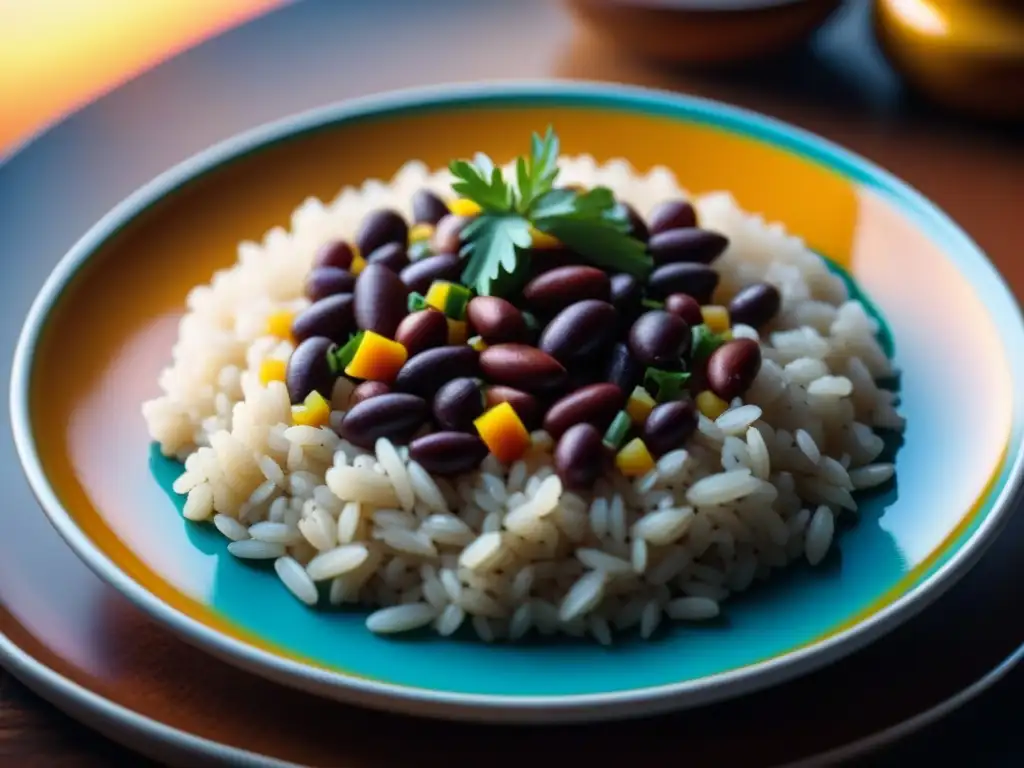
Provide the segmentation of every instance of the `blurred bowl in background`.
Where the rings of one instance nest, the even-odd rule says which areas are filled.
[[[775,53],[802,40],[822,24],[840,4],[842,0],[565,0],[576,21],[606,42],[642,57],[668,63],[710,66],[735,63]]]
[[[875,23],[877,35],[885,53],[910,84],[930,98],[948,107],[989,117],[1024,119],[1024,3],[1019,0],[877,0]]]

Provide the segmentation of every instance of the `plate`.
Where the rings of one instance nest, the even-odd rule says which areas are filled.
[[[30,482],[56,527],[86,562],[145,610],[193,642],[251,671],[316,693],[423,715],[485,719],[548,721],[648,714],[744,694],[819,667],[869,642],[918,611],[966,572],[1006,521],[1019,478],[1021,423],[1013,383],[1020,381],[1024,339],[1015,302],[983,255],[949,219],[914,191],[866,161],[795,128],[721,104],[638,89],[557,83],[462,87],[403,93],[326,108],[258,130],[209,151],[153,182],[105,218],[64,260],[34,304],[19,346],[12,387],[12,420]],[[600,159],[624,155],[639,169],[666,163],[694,192],[728,187],[745,207],[782,222],[854,276],[880,309],[894,337],[908,429],[897,457],[898,487],[864,505],[860,522],[840,538],[841,557],[822,573],[794,573],[729,606],[728,622],[698,631],[677,630],[654,643],[622,642],[611,650],[574,643],[514,646],[442,641],[397,642],[366,634],[359,614],[313,613],[292,600],[269,574],[230,559],[221,542],[182,522],[160,483],[173,468],[151,453],[136,405],[154,393],[156,374],[166,360],[185,292],[233,259],[235,244],[280,224],[307,194],[329,198],[341,186],[392,174],[406,158],[419,157],[432,166],[481,148],[501,159],[514,153],[528,131],[550,121],[560,127],[566,153],[590,152]]]

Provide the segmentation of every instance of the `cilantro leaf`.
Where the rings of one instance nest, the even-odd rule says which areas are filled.
[[[503,213],[509,211],[513,202],[513,190],[505,181],[500,169],[493,166],[492,162],[484,155],[478,155],[475,164],[461,159],[454,161],[449,165],[449,170],[455,178],[452,187],[455,192],[478,203],[485,211]]]
[[[691,344],[691,354],[694,360],[700,360],[705,359],[710,356],[713,351],[726,342],[726,336],[723,334],[718,334],[712,331],[707,325],[702,323],[691,328],[692,341]]]
[[[691,377],[691,373],[670,371],[650,367],[645,370],[644,381],[644,387],[650,391],[656,391],[656,399],[660,402],[678,399],[683,392],[686,385]]]
[[[533,223],[537,229],[556,238],[569,249],[584,257],[596,266],[612,271],[628,273],[644,280],[652,269],[653,264],[643,243],[622,232],[615,223],[604,218],[591,219],[562,216],[538,220]]]
[[[460,278],[463,283],[472,287],[480,295],[499,295],[506,291],[512,280],[518,276],[521,255],[518,250],[529,248],[531,243],[530,224],[527,219],[516,215],[480,215],[462,230],[462,237],[467,240],[461,252],[468,262]]]
[[[535,133],[531,136],[531,153],[528,160],[524,157],[519,158],[516,165],[517,184],[519,191],[519,212],[525,214],[530,212],[534,200],[552,189],[559,171],[557,161],[560,149],[560,140],[549,125],[543,137]]]

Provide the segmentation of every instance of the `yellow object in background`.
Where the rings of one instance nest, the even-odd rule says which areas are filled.
[[[1024,3],[1017,0],[877,0],[876,31],[883,48],[895,67],[918,89],[936,101],[959,110],[995,117],[1024,118]]]
[[[0,154],[45,126],[159,62],[215,34],[283,3],[279,0],[0,0]]]

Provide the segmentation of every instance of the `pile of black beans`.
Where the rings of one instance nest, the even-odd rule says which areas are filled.
[[[475,468],[488,453],[472,422],[491,406],[508,401],[528,430],[544,428],[557,443],[555,455],[559,476],[572,487],[587,486],[603,468],[610,452],[602,447],[602,436],[648,368],[691,372],[688,390],[680,399],[658,404],[642,427],[634,428],[654,457],[681,446],[696,429],[697,413],[691,396],[706,388],[725,401],[744,394],[762,364],[759,344],[746,338],[726,341],[702,361],[692,358],[692,328],[704,322],[701,307],[710,302],[720,279],[712,265],[729,245],[724,235],[700,228],[692,205],[682,200],[660,204],[646,223],[630,208],[633,236],[645,242],[655,267],[645,283],[628,274],[609,274],[561,248],[530,251],[528,274],[519,291],[507,298],[475,296],[467,306],[468,331],[486,344],[481,352],[467,344],[449,345],[447,319],[438,309],[407,310],[410,292],[425,294],[435,280],[458,282],[462,271],[460,232],[469,219],[451,214],[445,202],[423,189],[413,199],[414,223],[434,226],[428,247],[409,247],[409,223],[395,210],[377,210],[364,218],[353,245],[339,240],[321,247],[305,287],[312,305],[293,320],[293,333],[297,346],[288,364],[287,385],[293,402],[299,403],[314,389],[329,399],[335,382],[327,353],[359,330],[370,330],[404,344],[409,357],[393,381],[358,382],[338,433],[353,444],[369,449],[380,436],[409,446],[411,456],[433,474],[458,474]],[[727,305],[731,323],[761,327],[772,320],[781,305],[777,288],[762,282],[745,288]],[[357,276],[349,272],[358,251],[367,263]]]

